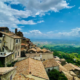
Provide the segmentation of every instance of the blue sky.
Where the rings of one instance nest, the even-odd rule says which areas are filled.
[[[40,39],[79,39],[80,37],[80,0],[0,0],[0,26],[5,26],[9,27],[11,31],[14,31],[15,28],[19,28],[17,29],[23,32],[25,37],[29,38]]]

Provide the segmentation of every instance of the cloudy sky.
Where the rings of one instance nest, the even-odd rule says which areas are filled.
[[[28,38],[41,39],[71,39],[79,38],[80,36],[80,0],[0,0],[0,26],[5,26],[9,27],[11,31],[14,31],[15,28],[19,28],[17,29],[21,31],[25,34],[23,35]]]

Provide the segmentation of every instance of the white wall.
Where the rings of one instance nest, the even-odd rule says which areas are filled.
[[[56,67],[52,67],[46,68],[46,71],[47,73],[49,68],[50,70],[50,71],[54,69],[58,70],[59,72],[59,66],[54,66]]]

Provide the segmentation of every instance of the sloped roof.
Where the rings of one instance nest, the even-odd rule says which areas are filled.
[[[43,51],[38,47],[36,47],[36,51],[38,52]]]
[[[1,28],[9,28],[7,27],[0,27]]]
[[[21,38],[24,39],[28,41],[30,41],[30,39],[25,37]]]
[[[46,49],[42,49],[43,53],[49,52],[50,51]]]
[[[42,62],[38,60],[34,60],[34,59],[33,59],[30,58],[26,59],[16,63],[15,65],[17,68],[17,73],[20,73],[25,75],[32,74],[34,76],[46,79],[48,80],[49,79],[45,70]]]
[[[68,80],[73,80],[73,76],[71,76],[68,72],[62,71],[64,73]]]
[[[13,80],[34,80],[34,79],[26,77],[25,75],[17,73],[14,77]]]
[[[78,77],[74,77],[75,80],[80,80]]]
[[[22,38],[18,36],[13,33],[10,32],[8,33],[0,31],[0,33],[1,33],[13,38]]]
[[[34,48],[32,48],[27,51],[32,51],[36,52],[36,49]]]
[[[59,71],[63,72],[61,71],[67,71],[67,69],[63,67],[60,63],[58,63],[59,67]]]
[[[65,64],[64,66],[68,71],[71,70],[76,70],[74,69],[80,70],[80,68],[70,63]]]
[[[69,71],[70,75],[75,76],[77,75],[72,71]]]
[[[60,61],[67,61],[64,59],[60,59]]]
[[[53,67],[58,66],[58,64],[53,57],[52,59],[50,59],[43,61],[43,64],[45,68]]]
[[[0,67],[0,75],[6,74],[7,73],[13,70],[14,69],[16,68],[14,67]]]
[[[60,58],[58,57],[55,58],[56,61],[60,61]]]

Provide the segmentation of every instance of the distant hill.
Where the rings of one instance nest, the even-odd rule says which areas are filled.
[[[69,45],[76,46],[80,46],[80,40],[69,40],[57,39],[31,39],[32,42],[36,44],[47,44],[60,45]]]

